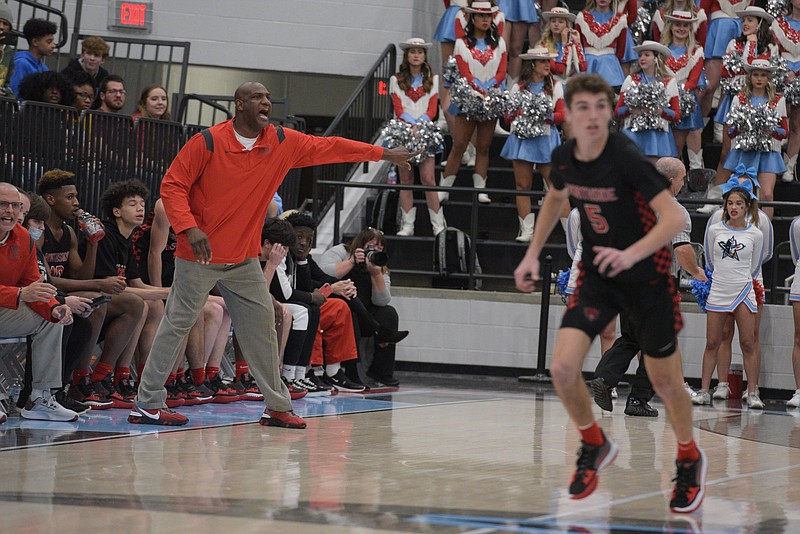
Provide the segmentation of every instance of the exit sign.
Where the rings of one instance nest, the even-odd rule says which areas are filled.
[[[112,30],[132,31],[138,33],[151,33],[153,22],[153,1],[140,1],[110,0],[109,5],[109,19],[108,28]]]

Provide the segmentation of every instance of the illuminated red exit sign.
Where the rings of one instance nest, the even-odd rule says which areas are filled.
[[[150,33],[152,30],[153,18],[153,1],[138,1],[112,0],[109,4],[109,29],[129,31],[134,31],[138,33]]]

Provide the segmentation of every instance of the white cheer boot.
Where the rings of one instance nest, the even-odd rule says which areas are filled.
[[[697,152],[687,149],[688,156],[689,162],[689,169],[700,169],[704,168],[703,155],[703,151],[702,149]]]
[[[529,213],[524,219],[518,216],[519,222],[519,233],[515,240],[518,242],[529,242],[531,241],[534,229],[535,217],[535,213]]]
[[[485,189],[487,180],[475,172],[473,175],[473,184],[476,189]],[[488,194],[484,193],[480,193],[478,196],[478,202],[485,204],[491,203],[491,199],[489,198]]]
[[[428,211],[432,227],[432,232],[434,236],[445,230],[447,227],[447,223],[444,216],[443,208],[440,205],[439,211],[435,213],[432,209],[428,208]]]
[[[452,175],[446,177],[442,176],[440,182],[440,186],[445,187],[452,187],[456,179],[456,175]],[[445,191],[440,191],[436,194],[438,194],[439,201],[440,203],[445,202],[449,199],[449,192]]]
[[[476,160],[476,150],[473,144],[469,143],[462,157],[462,165],[470,167],[474,167]]]
[[[416,217],[416,207],[412,207],[408,212],[401,211],[401,227],[398,231],[396,235],[398,236],[405,237],[414,236],[414,225]]]

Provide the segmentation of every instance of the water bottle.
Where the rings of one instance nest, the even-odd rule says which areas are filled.
[[[23,388],[23,381],[18,377],[12,381],[8,391],[9,399],[9,406],[15,406],[18,399]]]
[[[82,232],[88,240],[93,243],[96,243],[105,237],[105,230],[102,223],[89,213],[79,209],[77,216],[78,224]]]
[[[728,380],[730,392],[730,398],[737,399],[741,398],[743,391],[743,369],[742,364],[731,364],[729,369]]]
[[[391,166],[388,172],[387,179],[387,183],[391,185],[395,185],[398,183],[398,179],[397,172],[395,166]]]

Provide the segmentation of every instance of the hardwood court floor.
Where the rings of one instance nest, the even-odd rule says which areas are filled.
[[[597,492],[582,502],[568,499],[565,488],[574,466],[578,435],[549,386],[522,385],[508,379],[473,379],[405,374],[400,391],[297,400],[296,411],[309,417],[306,431],[262,427],[255,422],[262,409],[260,402],[185,408],[195,427],[174,431],[126,424],[124,411],[91,412],[77,424],[29,422],[13,418],[0,427],[0,532],[19,534],[111,531],[116,533],[183,532],[442,532],[800,532],[800,419],[776,404],[761,413],[745,410],[736,402],[695,410],[696,434],[709,457],[708,487],[701,511],[684,517],[668,513],[667,503],[676,445],[663,413],[654,420],[624,416],[624,393],[616,403],[614,413],[599,416],[600,424],[621,448],[616,462],[603,472]]]

